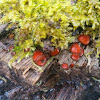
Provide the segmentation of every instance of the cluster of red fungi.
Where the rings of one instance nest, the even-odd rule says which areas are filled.
[[[72,60],[77,61],[82,55],[83,57],[84,51],[84,49],[77,43],[79,42],[76,42],[72,44],[71,47],[70,52],[71,50],[72,56],[71,54],[71,59],[74,59]],[[40,50],[36,50],[33,54],[33,59],[34,63],[35,63],[40,66],[44,66],[46,64],[47,60],[48,57],[41,51]],[[90,40],[90,36],[88,35],[83,34],[78,37],[78,41],[79,41],[84,45],[85,45],[89,44]],[[72,62],[69,67],[67,63],[63,63],[62,66],[63,69],[67,70],[71,68],[72,67],[74,67],[74,63]],[[53,51],[49,52],[50,57],[51,56],[54,56],[58,54],[59,54],[60,50],[57,48],[56,47]],[[11,51],[11,50],[15,48],[12,46],[10,46],[9,50]],[[29,49],[24,49],[24,52],[27,52],[31,49],[27,48]],[[13,57],[16,53],[14,52],[13,52],[11,53]]]
[[[50,54],[48,55],[44,55],[43,52],[39,51],[41,50],[36,50],[33,55],[33,60],[36,64],[40,66],[44,66],[46,64],[47,60],[47,56],[52,55],[50,56],[54,56],[60,53],[58,52],[61,51],[57,48],[52,51],[48,53]]]
[[[82,55],[83,57],[84,51],[84,49],[76,42],[71,45],[71,49],[70,50],[72,54],[71,57],[74,61],[77,61]],[[88,35],[83,34],[78,37],[78,41],[82,43],[84,45],[85,45],[89,44],[90,40],[90,36]],[[62,69],[63,68],[67,70],[71,68],[72,67],[74,67],[74,63],[72,62],[69,67],[67,63],[63,63],[62,65]]]

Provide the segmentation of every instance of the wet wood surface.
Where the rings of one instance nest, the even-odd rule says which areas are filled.
[[[89,69],[85,68],[81,69],[80,67],[76,68],[72,68],[71,70],[68,70],[72,72],[70,73],[63,72],[65,71],[61,68],[60,63],[61,64],[65,62],[70,64],[71,63],[71,59],[70,62],[69,61],[70,57],[70,53],[65,50],[60,53],[60,55],[56,58],[59,58],[59,63],[58,61],[57,63],[55,58],[47,67],[43,67],[43,72],[39,71],[37,67],[33,65],[33,62],[31,57],[23,59],[20,63],[16,63],[18,62],[16,60],[13,64],[12,62],[12,67],[14,71],[18,77],[16,79],[19,79],[18,84],[24,82],[19,78],[23,78],[26,82],[32,86],[32,84],[34,88],[30,87],[27,87],[27,89],[22,89],[24,88],[19,86],[21,85],[19,85],[15,87],[14,89],[15,85],[14,85],[12,90],[12,84],[7,86],[11,86],[9,92],[7,89],[4,93],[3,98],[8,97],[13,99],[10,100],[14,100],[15,97],[18,98],[15,100],[24,100],[23,98],[27,97],[28,99],[26,100],[91,100],[98,100],[99,97],[100,99],[100,86],[99,88],[100,83],[98,79],[96,83],[92,77],[91,75],[89,78],[87,71]],[[8,63],[13,57],[11,56],[11,52],[9,52],[5,51],[1,46],[0,48],[0,60],[3,62]],[[40,80],[42,80],[41,84],[41,88],[40,86],[35,90],[35,86],[37,85],[33,85]],[[8,67],[6,66],[5,70],[7,78],[9,79],[8,77],[10,72],[8,71],[7,70]],[[83,60],[82,59],[84,58],[81,58],[77,64],[77,65],[81,65],[80,64]],[[17,80],[14,80],[13,81],[12,74],[10,79],[16,84]],[[22,85],[20,86],[26,86],[26,84]],[[14,94],[18,93],[17,94],[16,97]],[[38,82],[37,86],[40,84]],[[25,93],[25,90],[27,91],[29,91]],[[93,97],[95,99],[92,99],[92,95]],[[29,90],[30,91],[32,92],[30,94]],[[4,72],[3,69],[2,72]],[[5,99],[3,100],[8,100],[6,99]],[[60,68],[62,69],[61,71]],[[81,59],[82,61],[80,61]],[[15,78],[15,76],[13,77]],[[99,74],[98,75],[99,77]],[[26,97],[23,97],[24,96]]]
[[[16,74],[20,76],[22,78],[26,80],[26,82],[27,82],[32,85],[34,85],[39,79],[42,74],[46,68],[47,67],[44,67],[42,68],[43,72],[41,71],[33,64],[32,57],[27,57],[29,58],[24,58],[19,64],[16,60],[15,62],[11,64],[12,68]],[[11,59],[13,59],[12,55],[11,57],[11,52],[9,52],[5,51],[1,46],[0,48],[0,60],[7,63],[8,64]]]

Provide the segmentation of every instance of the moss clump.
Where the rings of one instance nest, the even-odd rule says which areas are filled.
[[[63,48],[61,49],[66,48],[68,47],[68,43],[73,42],[75,37],[73,36],[71,36],[72,31],[74,31],[77,27],[81,26],[86,32],[86,34],[88,34],[95,39],[96,34],[99,34],[99,38],[100,36],[100,1],[98,0],[54,0],[1,0],[0,3],[0,11],[3,16],[0,20],[0,24],[4,23],[11,22],[11,25],[16,24],[18,25],[17,29],[15,30],[16,36],[15,38],[16,42],[20,49],[17,49],[17,50],[21,55],[24,54],[24,58],[27,54],[27,56],[31,54],[31,52],[29,52],[25,54],[24,53],[24,49],[29,48],[33,51],[35,50],[36,45],[41,45],[39,46],[43,47],[43,42],[42,40],[48,37],[52,37],[52,40],[53,46]],[[100,52],[100,37],[97,41],[96,50],[97,48],[97,54],[99,54]],[[87,27],[87,26],[92,26],[88,28]]]

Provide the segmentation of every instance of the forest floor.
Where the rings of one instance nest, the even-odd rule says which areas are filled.
[[[27,83],[23,78],[16,74],[13,70],[9,68],[8,64],[3,61],[0,58],[0,100],[100,100],[100,68],[99,63],[100,65],[100,59],[96,58],[96,57],[95,53],[93,53],[89,56],[87,58],[84,56],[80,57],[82,58],[76,62],[73,63],[75,63],[75,67],[67,71],[62,69],[61,66],[61,64],[65,63],[69,63],[69,65],[72,61],[70,58],[70,52],[63,50],[59,56],[58,57],[54,59],[54,63],[52,63],[51,68],[50,66],[49,72],[42,76],[40,80],[34,85],[32,86]],[[6,39],[4,39],[1,41],[0,42],[3,43],[5,49],[14,43],[13,41],[10,41]],[[90,46],[84,47],[84,52],[90,52],[92,49],[91,44]],[[1,45],[2,47],[2,44]]]

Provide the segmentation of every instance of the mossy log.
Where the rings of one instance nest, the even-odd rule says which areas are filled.
[[[71,53],[65,50],[62,51],[61,51],[59,55],[54,58],[57,58],[58,59],[57,63],[56,62],[56,60],[53,61],[53,58],[49,58],[51,59],[47,62],[46,66],[42,67],[41,66],[41,70],[37,67],[38,66],[34,64],[32,60],[32,57],[25,58],[19,63],[18,64],[17,59],[13,64],[12,62],[12,66],[11,64],[12,68],[16,74],[27,81],[27,83],[31,84],[32,85],[33,85],[42,78],[43,79],[47,74],[49,78],[50,70],[50,68],[53,67],[54,61],[56,64],[58,63],[60,65],[63,63],[68,63],[68,65],[70,65],[72,61],[70,57]],[[92,71],[89,73],[91,73],[95,76],[99,78],[100,74],[100,69],[98,66],[97,68],[98,65],[98,59],[95,56],[92,58],[89,58],[89,59],[84,56],[78,61],[73,63],[76,63],[77,67],[81,67],[80,68],[85,64],[83,63],[89,62],[87,63],[87,67],[88,69],[88,65],[89,67],[89,71]],[[9,52],[5,51],[1,46],[0,48],[0,60],[5,62],[8,63],[9,63],[9,62],[13,57],[11,56],[11,52]],[[55,65],[55,71],[56,69],[58,70],[60,74],[64,72],[68,73],[72,72],[70,71],[76,68],[76,67],[69,70],[68,71],[64,70],[60,67],[59,68],[61,69],[58,69],[58,66]],[[94,69],[94,66],[94,65],[97,65],[96,68],[95,70],[92,70],[92,66]],[[96,61],[92,62],[93,58],[95,60]],[[95,72],[96,69],[96,71],[96,73],[92,73]],[[91,61],[91,62],[89,61],[90,59]],[[90,67],[89,64],[91,65]],[[87,49],[86,50],[87,52]]]
[[[42,68],[43,70],[43,72],[42,72],[34,65],[31,57],[23,59],[20,63],[16,63],[18,62],[16,60],[13,64],[12,62],[12,68],[16,74],[17,75],[21,78],[25,80],[28,84],[33,85],[36,83],[38,84],[35,84],[41,86],[38,88],[41,89],[37,92],[33,93],[33,95],[32,95],[34,100],[38,98],[40,100],[77,100],[97,100],[100,96],[100,89],[99,84],[100,86],[99,78],[100,74],[100,69],[96,70],[96,72],[98,71],[99,73],[96,73],[98,77],[98,80],[92,76],[95,76],[95,74],[90,75],[88,71],[88,67],[81,67],[86,59],[88,60],[87,58],[83,56],[79,61],[80,62],[75,62],[78,64],[76,65],[81,65],[81,66],[70,69],[72,70],[66,71],[64,70],[60,67],[62,63],[66,63],[70,64],[72,62],[70,59],[70,53],[66,50],[62,50],[64,51],[61,51],[59,56],[55,57],[56,58],[49,63],[48,66]],[[5,51],[1,46],[0,48],[0,60],[7,63],[12,59],[11,52],[9,52]],[[20,99],[22,96],[23,95],[20,95]],[[90,64],[92,65],[92,61]],[[6,71],[7,73],[7,69],[5,69]],[[95,63],[97,63],[96,60]],[[92,58],[93,59],[96,57]],[[39,84],[40,81],[40,85]],[[29,100],[31,100],[30,98]],[[93,71],[94,73],[94,70]]]
[[[33,64],[32,57],[29,57],[24,59],[19,63],[16,61],[11,64],[11,66],[15,73],[20,77],[24,79],[25,79],[25,81],[31,85],[33,85],[38,81],[42,74],[46,72],[47,73],[48,72],[51,65],[52,65],[52,61],[50,58],[50,62],[47,62],[49,63],[45,66],[40,68],[43,70],[40,70]],[[10,60],[14,58],[11,56],[11,52],[9,52],[5,51],[1,46],[0,48],[0,60],[4,62],[9,63]]]

